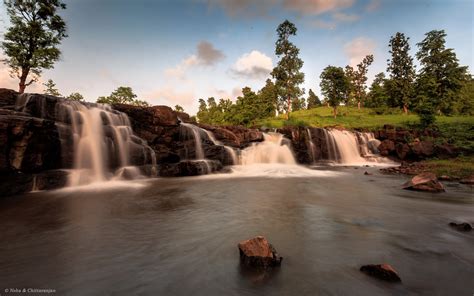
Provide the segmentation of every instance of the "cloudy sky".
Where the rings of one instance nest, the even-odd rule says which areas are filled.
[[[142,98],[153,104],[181,105],[190,113],[196,113],[198,98],[216,97],[233,99],[239,94],[242,87],[249,86],[256,90],[262,87],[277,59],[274,53],[277,25],[286,19],[295,23],[298,29],[297,36],[292,40],[300,49],[301,58],[305,61],[302,71],[306,74],[305,89],[313,88],[319,95],[319,76],[323,68],[330,64],[343,67],[348,64],[356,65],[366,54],[373,53],[376,58],[369,72],[369,78],[386,68],[389,37],[398,31],[403,32],[411,38],[412,54],[416,52],[416,43],[422,40],[425,32],[435,29],[444,29],[448,34],[447,45],[455,49],[461,63],[473,70],[473,18],[474,4],[473,0],[213,0],[64,0],[68,7],[62,14],[67,22],[69,38],[65,39],[61,47],[63,54],[55,68],[44,72],[42,80],[53,79],[62,93],[80,92],[90,101],[95,101],[98,96],[107,95],[118,86],[130,86]],[[17,81],[9,79],[7,66],[0,65],[0,87],[17,88]],[[4,32],[8,22],[2,0],[0,7],[0,33]],[[26,89],[30,92],[41,92],[43,88],[40,82]]]

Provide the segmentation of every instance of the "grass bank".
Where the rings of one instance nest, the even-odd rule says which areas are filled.
[[[437,176],[441,176],[445,175],[454,178],[466,178],[470,176],[474,175],[474,156],[468,157],[458,157],[454,159],[441,160],[433,159],[420,162],[426,167],[428,171],[434,172]]]

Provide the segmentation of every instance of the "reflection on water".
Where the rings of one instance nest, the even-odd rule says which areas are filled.
[[[408,294],[470,295],[474,289],[474,251],[474,234],[457,232],[446,225],[452,221],[474,222],[474,199],[468,186],[449,187],[448,192],[437,195],[400,190],[403,179],[380,175],[372,168],[339,168],[335,171],[315,171],[290,177],[292,169],[288,167],[284,177],[274,178],[260,177],[240,178],[238,174],[232,176],[145,180],[134,186],[79,191],[67,190],[37,193],[0,200],[0,231],[2,239],[0,258],[0,288],[21,287],[54,288],[61,295],[143,294],[148,295],[378,295]],[[281,268],[271,273],[256,273],[243,269],[239,264],[238,242],[258,235],[265,235],[284,258]],[[362,264],[390,262],[401,274],[403,284],[392,284],[377,281],[358,271]],[[374,176],[363,176],[364,170],[373,170]]]

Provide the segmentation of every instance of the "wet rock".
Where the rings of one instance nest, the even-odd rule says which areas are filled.
[[[419,191],[434,192],[444,192],[445,190],[443,185],[437,179],[435,174],[428,172],[427,172],[417,175],[403,185],[403,189]]]
[[[360,272],[361,271],[369,275],[377,278],[383,280],[393,282],[398,282],[402,281],[398,274],[393,267],[388,264],[380,264],[374,265],[370,264],[372,265],[365,265],[360,268]]]
[[[21,173],[16,171],[5,175],[0,175],[0,197],[10,196],[19,194],[31,191],[33,187],[33,176],[30,174]]]
[[[398,157],[398,158],[402,160],[406,158],[410,151],[410,148],[408,144],[404,143],[397,143],[395,149],[396,153]]]
[[[283,258],[278,256],[278,254],[273,246],[262,236],[258,236],[249,240],[241,241],[238,245],[240,256],[241,263],[248,267],[259,268],[267,269],[276,266],[280,266]]]
[[[387,156],[393,152],[394,150],[395,152],[395,144],[392,140],[386,139],[385,141],[384,139],[378,147],[378,151],[379,150],[381,155],[383,156]]]
[[[410,144],[412,153],[418,158],[422,159],[428,157],[433,156],[434,154],[434,146],[433,142],[429,141],[417,141]]]
[[[372,175],[374,174],[367,172],[369,171],[365,171],[364,174],[365,175]]]
[[[203,175],[211,173],[218,171],[222,169],[222,165],[219,161],[211,160],[185,160],[177,163],[167,164],[162,164],[158,165],[158,175],[162,177],[192,176]]]
[[[452,181],[453,179],[453,178],[447,175],[440,175],[442,176],[438,177],[439,180],[444,181]]]
[[[8,89],[2,88],[0,88],[0,108],[12,108],[15,104],[18,94],[16,91]]]
[[[454,228],[459,231],[466,232],[470,231],[474,228],[468,223],[464,222],[465,223],[460,223],[450,222],[449,225],[450,226]]]
[[[472,175],[466,178],[462,179],[459,181],[461,184],[474,185],[474,175]]]

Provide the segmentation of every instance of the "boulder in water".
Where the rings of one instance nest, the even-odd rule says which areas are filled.
[[[474,175],[472,175],[468,177],[460,180],[459,182],[462,184],[470,185],[474,185]]]
[[[467,232],[472,230],[473,228],[469,223],[463,222],[465,223],[460,223],[450,222],[449,225],[450,226],[458,230],[458,231]]]
[[[266,269],[277,266],[280,266],[283,258],[278,256],[278,254],[273,246],[262,236],[258,236],[249,240],[241,241],[238,245],[240,255],[241,263],[249,267],[260,268]]]
[[[445,190],[443,185],[439,182],[434,173],[426,172],[415,176],[409,181],[405,183],[403,189],[419,191],[436,192],[444,192]]]
[[[371,264],[369,265],[365,265],[360,268],[360,272],[361,271],[369,275],[377,278],[383,280],[393,282],[398,282],[402,281],[398,274],[393,267],[388,264],[381,264],[373,265],[375,264]]]

